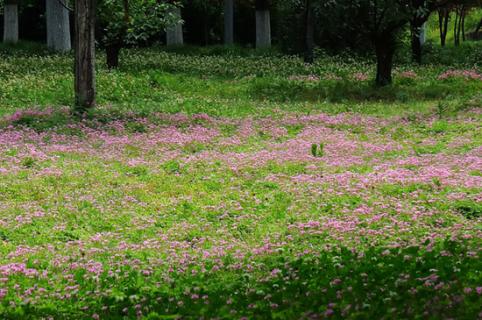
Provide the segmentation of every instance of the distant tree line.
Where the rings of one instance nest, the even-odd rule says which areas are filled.
[[[306,38],[307,17],[314,23],[308,24],[312,30],[314,45],[335,52],[347,49],[363,52],[370,50],[366,37],[365,24],[360,30],[360,24],[353,20],[360,15],[353,8],[357,7],[369,9],[370,5],[391,7],[398,2],[412,8],[412,17],[404,30],[409,30],[413,36],[414,46],[418,31],[431,13],[440,17],[440,43],[445,46],[447,34],[453,32],[455,45],[468,38],[477,38],[482,25],[482,17],[478,30],[466,30],[465,17],[474,8],[481,7],[481,0],[431,0],[391,1],[341,0],[324,1],[319,0],[155,0],[158,5],[173,3],[181,10],[179,16],[182,20],[182,42],[196,45],[229,44],[238,44],[244,46],[256,46],[257,39],[265,43],[258,42],[258,46],[269,46],[271,41],[289,53],[304,53]],[[5,6],[7,11],[0,15],[0,32],[13,40],[18,39],[19,34],[23,39],[48,42],[47,30],[49,25],[63,25],[67,14],[72,22],[73,13],[62,9],[62,3],[73,10],[73,0],[0,0],[0,13]],[[155,42],[172,43],[180,42],[180,37],[166,39],[166,33],[163,28],[147,37],[143,37],[137,41],[136,45],[149,45]],[[121,6],[123,0],[98,0],[98,10],[111,6]],[[142,4],[149,7],[149,0],[137,1],[129,0],[129,5]],[[102,37],[105,29],[98,25],[96,37]],[[455,28],[447,31],[449,19],[454,22]],[[55,21],[57,15],[61,21]],[[255,32],[258,24],[259,33]],[[416,47],[414,53],[418,56]]]

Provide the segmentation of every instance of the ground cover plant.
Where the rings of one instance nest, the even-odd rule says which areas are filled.
[[[108,71],[100,54],[97,74],[99,107],[80,118],[71,115],[68,106],[73,99],[70,55],[55,55],[28,44],[0,48],[0,315],[6,319],[200,319],[480,319],[482,286],[481,233],[482,169],[481,100],[482,78],[475,50],[461,62],[424,65],[398,64],[392,86],[381,89],[372,86],[374,70],[369,60],[323,56],[321,52],[313,65],[305,65],[300,58],[233,48],[135,49],[123,50],[119,70]]]

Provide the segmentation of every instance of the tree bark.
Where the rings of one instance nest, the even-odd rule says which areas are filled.
[[[416,17],[410,21],[411,41],[412,61],[421,64],[422,62],[423,45],[425,41],[425,33],[426,21],[429,17]]]
[[[446,43],[446,38],[448,30],[448,23],[450,19],[450,13],[449,9],[445,8],[440,10],[439,11],[439,28],[440,34],[441,46],[444,47]]]
[[[393,56],[395,51],[395,44],[393,39],[389,38],[384,38],[382,37],[375,40],[375,47],[377,60],[377,64],[376,85],[380,87],[390,85],[392,81]]]
[[[120,51],[122,47],[122,44],[118,43],[120,44],[112,44],[106,45],[106,62],[108,69],[114,69],[118,68],[119,64],[119,59]]]
[[[412,61],[421,64],[422,60],[422,47],[420,39],[420,30],[418,25],[412,21],[411,24],[411,41]]]
[[[312,0],[306,0],[305,5],[305,18],[304,16],[305,22],[305,47],[304,62],[310,64],[314,62],[314,16],[312,4]]]
[[[423,47],[426,41],[427,35],[427,22],[425,21],[422,25],[420,29],[420,38],[419,36],[421,46]],[[427,18],[428,20],[428,17]]]
[[[64,52],[71,50],[71,38],[70,31],[69,10],[59,2],[65,0],[46,0],[46,10],[47,32],[47,46],[55,51]]]
[[[271,33],[270,10],[270,0],[255,0],[255,7],[256,13],[255,11],[256,29],[256,48],[267,48],[271,47]]]
[[[462,39],[464,41],[466,41],[465,26],[465,19],[466,15],[466,11],[465,9],[462,13],[461,21],[461,25]]]
[[[175,45],[184,45],[182,21],[171,26],[166,29],[166,43],[168,46]],[[173,9],[173,13],[177,18],[177,19],[181,20],[181,9],[177,7]]]
[[[479,32],[482,27],[482,19],[481,19],[478,24],[474,32],[476,34]]]
[[[458,10],[455,10],[455,14],[454,31],[454,45],[457,46],[459,45],[459,40],[457,39],[458,31],[457,33],[457,28],[459,24],[459,14]]]
[[[233,44],[234,42],[234,0],[224,0],[224,44],[228,46]]]
[[[460,45],[461,25],[464,8],[463,4],[461,7],[456,8],[455,13],[456,11],[454,26],[454,44],[455,46],[459,46]]]
[[[9,43],[17,43],[19,39],[19,29],[18,6],[18,0],[6,0],[4,7],[4,32],[3,36],[4,42]]]
[[[76,0],[75,3],[75,88],[75,111],[80,114],[85,112],[86,110],[95,106],[95,98],[96,94],[95,83],[95,18],[96,0]]]
[[[270,14],[270,10],[256,10],[256,48],[267,48],[271,47],[271,31]]]

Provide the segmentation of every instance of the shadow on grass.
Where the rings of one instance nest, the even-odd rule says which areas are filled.
[[[0,54],[8,56],[21,56],[25,57],[34,56],[41,56],[58,55],[59,53],[49,49],[44,43],[25,41],[21,41],[15,44],[11,43],[0,43]],[[69,54],[68,52],[63,54]]]
[[[237,45],[228,46],[220,45],[214,45],[202,47],[198,46],[186,45],[180,46],[156,47],[149,48],[151,50],[157,50],[161,52],[165,52],[178,54],[188,56],[225,56],[248,57],[279,57],[283,55],[276,47],[259,49],[248,48]]]
[[[144,132],[145,128],[143,124],[139,122],[139,118],[146,116],[147,114],[130,112],[112,109],[105,110],[93,109],[81,115],[75,114],[72,109],[65,107],[57,109],[52,108],[20,110],[11,115],[0,118],[0,129],[9,127],[20,128],[28,128],[38,132],[43,132],[52,130],[58,133],[69,135],[79,135],[83,132],[79,129],[79,125],[98,129],[108,125],[113,122],[120,121],[124,122],[129,130],[135,132]]]
[[[434,82],[412,83],[396,83],[392,85],[384,87],[377,87],[367,81],[359,83],[352,81],[343,80],[335,81],[322,81],[310,83],[280,79],[267,79],[259,78],[254,80],[248,85],[247,94],[252,98],[265,100],[286,102],[293,101],[327,101],[336,103],[341,102],[362,102],[379,101],[392,103],[397,102],[403,103],[420,100],[425,101],[450,99],[454,97],[461,98],[468,98],[477,94],[480,89],[480,85],[474,81],[460,81],[449,83]]]
[[[481,298],[479,287],[482,264],[479,253],[472,251],[474,243],[448,241],[427,242],[423,245],[397,248],[372,247],[362,253],[343,248],[298,255],[281,252],[262,257],[253,257],[243,263],[253,263],[258,271],[225,267],[215,271],[212,262],[203,262],[204,272],[190,272],[199,268],[196,264],[184,271],[172,271],[168,277],[169,281],[163,280],[163,272],[155,272],[150,279],[140,275],[140,271],[123,267],[123,273],[127,278],[115,281],[107,276],[107,270],[96,283],[102,295],[87,294],[93,284],[86,277],[79,289],[80,304],[73,300],[51,300],[39,305],[29,304],[12,307],[4,300],[4,319],[35,319],[51,316],[61,319],[91,319],[93,314],[98,314],[101,319],[136,318],[137,306],[141,300],[145,319],[194,319],[213,318],[228,319],[245,317],[251,319],[322,319],[328,317],[336,319],[447,319],[477,319]],[[232,257],[226,256],[223,262],[226,267],[233,264]],[[81,305],[89,308],[82,311]]]

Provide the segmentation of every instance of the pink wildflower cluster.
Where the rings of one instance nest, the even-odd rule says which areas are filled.
[[[353,79],[357,81],[364,81],[368,80],[369,76],[365,73],[358,72],[358,73],[353,74]]]
[[[338,81],[342,80],[342,77],[339,76],[335,74],[331,73],[328,73],[323,76],[324,81],[325,80],[331,80]]]
[[[291,81],[301,81],[312,82],[316,82],[320,81],[320,77],[316,75],[294,75],[287,78]]]
[[[37,270],[32,268],[28,268],[25,263],[11,263],[4,265],[0,265],[0,275],[4,276],[8,276],[16,274],[22,274],[28,277],[32,277],[38,275],[38,271]]]
[[[416,79],[417,77],[417,73],[412,70],[407,70],[409,71],[404,71],[399,74],[400,79],[401,78],[408,79]]]
[[[482,80],[482,74],[481,74],[474,70],[448,70],[439,75],[438,78],[440,80],[445,80],[451,78],[463,78],[467,80]]]

